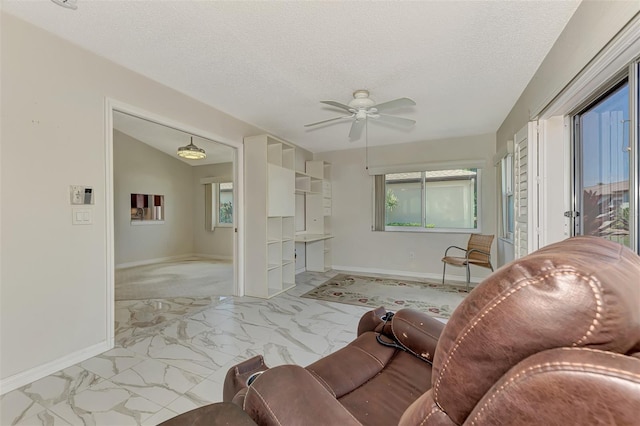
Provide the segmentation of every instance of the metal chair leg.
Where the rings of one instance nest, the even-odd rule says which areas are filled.
[[[447,262],[443,262],[443,269],[442,284],[444,284],[445,280],[446,263]]]
[[[468,262],[466,265],[466,291],[469,292],[470,278],[470,266]]]

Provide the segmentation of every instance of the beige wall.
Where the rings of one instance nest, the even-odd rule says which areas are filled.
[[[331,163],[332,185],[332,201],[333,261],[334,267],[357,271],[363,270],[429,277],[441,277],[442,269],[441,258],[446,248],[451,245],[465,246],[470,234],[394,232],[372,232],[372,189],[373,179],[365,169],[365,149],[352,149],[316,154],[316,158]],[[369,148],[369,166],[397,165],[472,160],[484,160],[486,165],[482,172],[481,228],[483,233],[496,234],[495,223],[495,172],[491,160],[495,152],[495,135],[480,135],[461,138],[429,141],[382,147]],[[448,277],[464,280],[464,271],[460,268],[449,268]],[[488,275],[483,269],[477,268],[471,272],[474,279]],[[410,260],[409,252],[416,254],[414,258]],[[496,246],[494,242],[493,250],[495,255]]]
[[[1,386],[3,391],[29,382],[105,350],[110,346],[108,318],[108,266],[106,189],[107,185],[105,115],[105,99],[109,98],[185,125],[221,142],[240,144],[244,136],[264,132],[243,122],[53,36],[2,11],[1,18],[1,101],[2,121],[1,191],[0,330],[2,353],[0,361]],[[95,203],[91,208],[93,225],[72,226],[69,187],[73,184],[94,186]],[[30,150],[28,158],[23,158],[26,146]]]
[[[536,117],[553,99],[588,63],[640,10],[640,1],[583,1],[578,8],[514,106],[500,127],[497,132],[497,151],[504,149],[508,140],[512,140],[516,132],[526,125],[529,120]]]
[[[194,192],[192,167],[125,134],[115,131],[113,142],[114,193],[114,256],[116,266],[148,260],[185,255],[193,253],[194,230],[193,216],[194,212]],[[145,194],[164,195],[164,223],[160,224],[133,226],[130,219],[130,197],[132,193]]]
[[[233,259],[233,227],[215,227],[214,231],[209,231],[205,230],[205,203],[204,190],[205,186],[200,182],[200,178],[213,177],[233,177],[233,163],[223,163],[212,165],[196,166],[192,168],[193,177],[192,182],[194,194],[194,209],[193,213],[194,221],[194,241],[193,252],[200,255],[210,256],[214,258],[229,259]]]

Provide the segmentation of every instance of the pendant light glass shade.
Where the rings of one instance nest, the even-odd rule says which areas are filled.
[[[193,144],[193,137],[191,137],[191,141],[189,145],[178,148],[177,155],[183,158],[197,160],[206,158],[206,154],[204,150],[200,148]]]

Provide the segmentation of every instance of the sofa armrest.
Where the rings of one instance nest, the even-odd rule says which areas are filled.
[[[237,394],[248,387],[248,383],[247,382],[252,375],[266,370],[269,368],[265,363],[262,355],[257,355],[230,368],[226,375],[223,388],[223,402],[230,402],[235,400]]]
[[[383,323],[382,317],[387,313],[386,309],[382,306],[370,311],[369,311],[362,315],[358,325],[357,332],[357,336],[359,336],[366,332],[371,331],[380,331],[376,329],[378,329]]]
[[[291,425],[295,424],[306,425],[360,425],[359,421],[309,372],[300,366],[292,365],[284,365],[269,369],[259,376],[249,387],[245,397],[244,409],[254,421],[261,425]]]
[[[439,338],[444,328],[445,324],[430,316],[419,311],[411,309],[402,309],[395,314],[391,323],[391,329],[396,340],[409,351],[420,358],[432,363]]]

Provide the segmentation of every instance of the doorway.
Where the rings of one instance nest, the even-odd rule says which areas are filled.
[[[110,205],[106,208],[112,215],[107,224],[111,236],[107,249],[109,276],[109,302],[113,303],[108,321],[112,341],[130,326],[131,320],[151,327],[164,318],[173,318],[205,304],[206,300],[242,294],[241,247],[237,224],[241,221],[242,161],[241,143],[220,142],[216,136],[110,100],[107,111],[108,182],[112,185],[108,189]],[[206,152],[207,160],[184,160],[177,157],[178,148],[193,143]],[[138,292],[131,284],[125,293],[122,277],[138,282],[142,291]],[[219,182],[215,187],[220,195],[212,198],[205,195],[212,181]],[[204,217],[212,214],[214,226]],[[216,204],[204,209],[207,202]],[[139,313],[132,315],[132,308]]]

